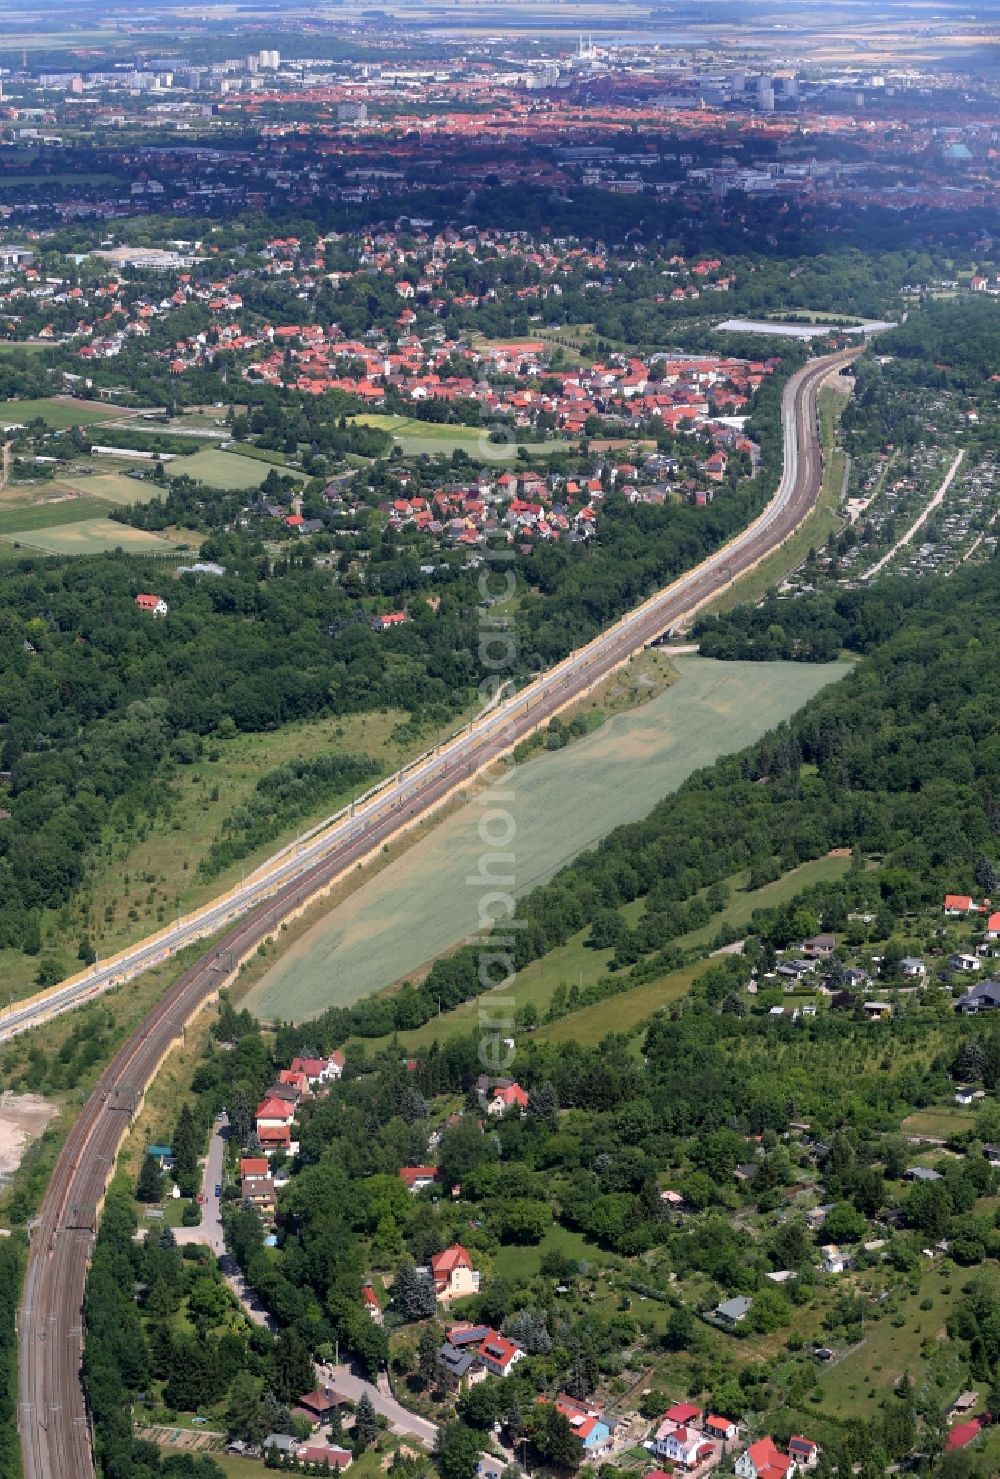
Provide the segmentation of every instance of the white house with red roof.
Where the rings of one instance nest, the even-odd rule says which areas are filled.
[[[295,1104],[273,1093],[265,1096],[258,1105],[255,1114],[256,1128],[259,1136],[261,1130],[289,1127],[294,1119]]]
[[[508,1111],[515,1109],[523,1118],[529,1102],[529,1095],[517,1082],[504,1086],[496,1086],[487,1107],[487,1113],[496,1118],[503,1117]]]
[[[431,1271],[438,1300],[444,1303],[478,1292],[480,1285],[480,1272],[474,1268],[471,1257],[462,1245],[455,1244],[430,1258]]]
[[[737,1459],[735,1469],[738,1479],[791,1479],[796,1471],[796,1464],[794,1459],[778,1450],[771,1436],[766,1436],[749,1446]]]
[[[341,1052],[337,1051],[326,1057],[294,1057],[290,1065],[290,1072],[304,1074],[310,1086],[324,1084],[340,1078],[345,1065],[345,1058]]]
[[[168,604],[162,597],[151,593],[139,593],[135,598],[135,604],[143,612],[151,615],[155,618],[164,618],[168,613]]]
[[[492,1375],[503,1378],[508,1376],[516,1363],[526,1354],[517,1344],[491,1329],[488,1334],[477,1347],[478,1357],[485,1369]]]
[[[985,940],[994,941],[1000,939],[1000,911],[996,911],[989,915],[986,922],[985,935]]]
[[[948,894],[944,898],[944,913],[950,917],[958,917],[975,911],[978,907],[970,896]]]
[[[433,1184],[438,1178],[438,1171],[436,1167],[424,1165],[419,1166],[403,1167],[399,1170],[399,1176],[413,1195]]]
[[[366,1283],[362,1290],[362,1302],[366,1311],[374,1324],[380,1326],[384,1325],[384,1315],[382,1307],[374,1288],[371,1283]]]

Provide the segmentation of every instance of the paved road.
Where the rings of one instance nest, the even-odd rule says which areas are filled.
[[[393,1431],[398,1434],[416,1436],[427,1448],[433,1448],[437,1434],[436,1424],[411,1412],[393,1398],[383,1393],[377,1386],[358,1377],[346,1366],[320,1365],[316,1367],[318,1380],[331,1386],[354,1403],[365,1393],[369,1396],[376,1412],[386,1417]]]
[[[221,1199],[215,1194],[215,1188],[222,1185],[225,1144],[228,1131],[228,1119],[223,1115],[214,1128],[203,1170],[202,1185],[201,1223],[196,1227],[180,1227],[174,1230],[178,1245],[201,1244],[209,1247],[218,1258],[226,1252],[221,1217]]]
[[[789,381],[783,398],[784,466],[778,493],[758,519],[728,546],[645,603],[521,693],[469,727],[461,736],[399,777],[397,784],[381,791],[360,816],[348,817],[310,845],[310,858],[277,862],[264,903],[232,926],[211,949],[177,978],[111,1060],[72,1128],[52,1174],[32,1237],[19,1320],[19,1422],[25,1479],[93,1479],[94,1468],[80,1379],[83,1293],[101,1202],[122,1142],[142,1104],[144,1092],[190,1020],[228,979],[239,962],[320,890],[379,850],[405,823],[427,814],[455,789],[627,659],[764,557],[795,529],[813,505],[821,484],[822,468],[816,425],[816,394],[822,381],[851,357],[848,352],[808,364]]]

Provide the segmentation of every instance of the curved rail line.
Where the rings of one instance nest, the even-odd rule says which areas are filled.
[[[243,957],[316,893],[398,833],[402,824],[431,810],[461,782],[510,749],[524,734],[536,727],[776,548],[801,522],[815,501],[823,475],[816,420],[816,394],[822,381],[860,351],[853,349],[810,363],[789,380],[783,400],[784,464],[778,493],[757,520],[719,552],[648,601],[415,770],[359,818],[351,818],[322,844],[318,858],[310,860],[263,905],[244,917],[174,983],[111,1060],[73,1127],[57,1162],[33,1234],[20,1311],[19,1421],[25,1479],[93,1479],[95,1472],[86,1407],[80,1379],[85,1281],[102,1200],[125,1134],[141,1106],[146,1089],[187,1023],[230,977]]]

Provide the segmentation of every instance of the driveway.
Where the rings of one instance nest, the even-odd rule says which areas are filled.
[[[317,1365],[317,1374],[321,1382],[328,1384],[343,1396],[356,1403],[363,1394],[367,1393],[376,1412],[387,1418],[392,1431],[399,1436],[416,1436],[428,1449],[433,1448],[437,1435],[437,1429],[435,1424],[411,1412],[392,1397],[386,1395],[376,1386],[358,1377],[347,1366]]]
[[[225,1252],[220,1199],[216,1194],[216,1187],[221,1187],[222,1181],[225,1142],[228,1132],[228,1122],[224,1113],[215,1125],[203,1169],[202,1186],[201,1223],[196,1227],[179,1227],[174,1231],[178,1245],[193,1244],[202,1244],[209,1247],[216,1256],[221,1258]]]

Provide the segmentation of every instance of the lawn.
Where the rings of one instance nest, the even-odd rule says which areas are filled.
[[[101,466],[104,470],[96,471],[82,474],[70,472],[57,478],[56,486],[63,487],[117,506],[125,506],[137,503],[144,503],[165,492],[164,488],[150,480],[126,477],[122,472],[107,468],[107,462],[102,460]]]
[[[533,1246],[501,1246],[491,1260],[493,1277],[511,1281],[530,1280],[539,1273],[541,1260],[546,1252],[557,1250],[569,1259],[605,1266],[611,1256],[581,1235],[555,1223],[539,1243]]]
[[[707,960],[702,960],[664,975],[631,990],[584,1008],[538,1030],[536,1035],[545,1041],[558,1042],[571,1041],[595,1046],[610,1033],[626,1033],[652,1016],[662,1007],[686,995],[694,982],[712,963]]]
[[[879,1402],[906,1370],[918,1389],[927,1363],[920,1347],[928,1339],[936,1343],[944,1337],[946,1321],[968,1277],[963,1271],[935,1266],[924,1270],[918,1294],[899,1296],[899,1313],[895,1317],[885,1314],[879,1320],[865,1322],[863,1342],[840,1360],[825,1368],[820,1376],[821,1408],[835,1414],[849,1411],[854,1416],[865,1418],[876,1416]],[[919,1308],[923,1300],[931,1300],[930,1309]],[[903,1323],[892,1324],[893,1317]]]
[[[824,685],[846,672],[846,665],[720,663],[684,656],[677,664],[681,680],[640,708],[612,716],[594,733],[559,752],[546,752],[505,774],[500,783],[514,826],[514,894],[525,893],[619,824],[643,818],[657,801],[677,788],[693,770],[747,744],[793,712]],[[284,953],[248,994],[248,1005],[259,1014],[301,1020],[331,1005],[347,1005],[418,970],[477,931],[481,887],[474,885],[484,848],[478,833],[481,805],[459,807],[340,905],[331,909]],[[576,968],[591,967],[581,952]]]
[[[364,413],[348,419],[354,423],[375,427],[389,432],[400,446],[405,455],[449,455],[457,449],[465,451],[473,460],[502,462],[514,459],[519,445],[531,454],[545,456],[570,449],[575,443],[559,442],[516,442],[490,443],[487,430],[481,428],[425,422],[416,418],[378,413]]]
[[[905,1135],[945,1139],[975,1129],[977,1111],[973,1108],[956,1105],[941,1105],[918,1110],[906,1117],[900,1128]]]
[[[2,537],[8,542],[58,555],[83,555],[103,553],[120,547],[129,553],[172,553],[179,546],[165,535],[133,528],[102,517],[93,517],[73,520],[39,528],[21,526],[16,529],[3,529]]]
[[[0,425],[25,424],[40,417],[53,429],[64,429],[74,426],[85,426],[121,417],[121,409],[93,402],[52,397],[32,400],[11,400],[0,402]]]
[[[265,464],[246,457],[212,448],[206,448],[189,457],[179,458],[165,467],[168,477],[185,475],[209,485],[229,491],[245,491],[259,488],[271,469]],[[287,474],[301,480],[302,475],[286,469]]]

